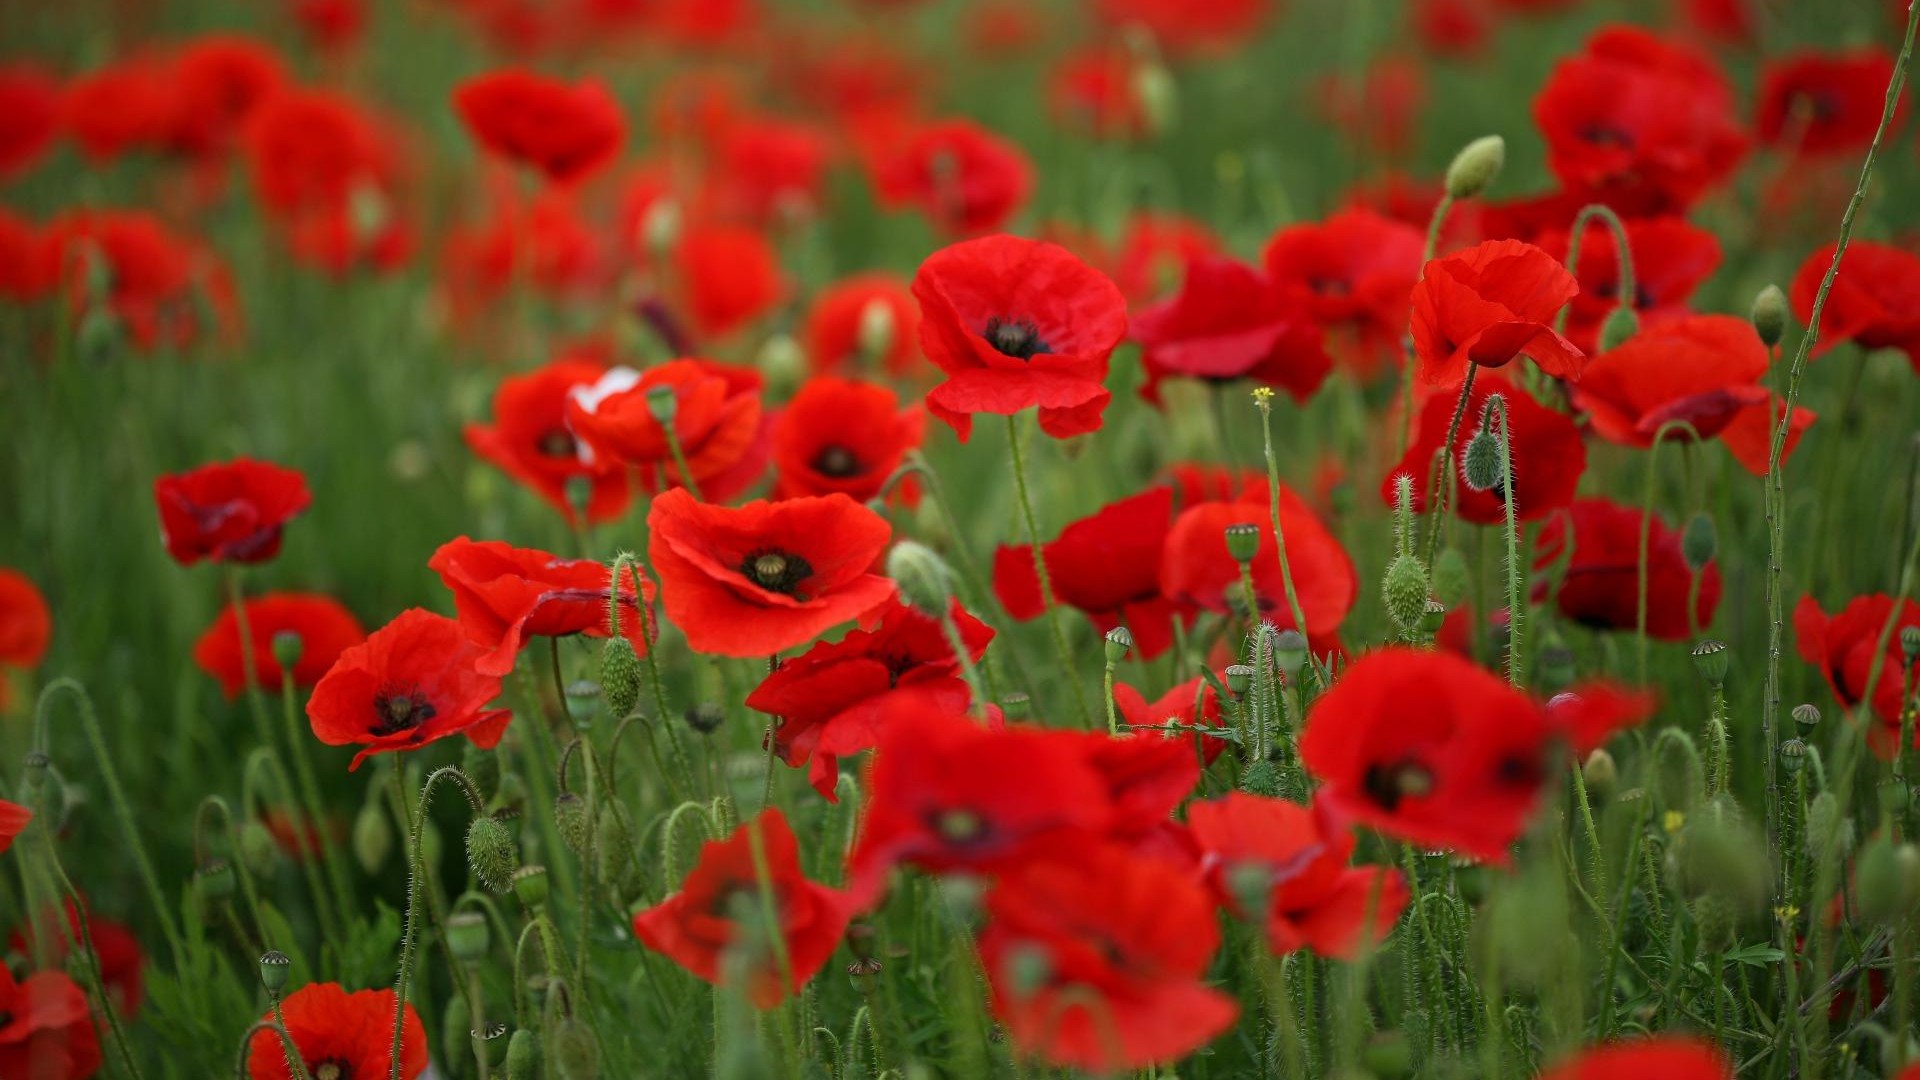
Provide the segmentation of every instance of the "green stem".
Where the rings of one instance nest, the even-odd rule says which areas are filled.
[[[1402,386],[1402,413],[1401,450],[1402,456],[1411,447],[1414,421],[1416,362],[1410,353],[1405,359]],[[1427,263],[1433,260],[1437,252],[1439,237],[1454,201],[1451,193],[1443,193],[1430,218],[1422,256],[1422,274]]]
[[[1274,447],[1270,420],[1270,390],[1263,394],[1256,392],[1255,400],[1262,417],[1263,445],[1268,482],[1271,524],[1275,535],[1277,556],[1286,598],[1294,623],[1294,627],[1303,637],[1309,634],[1308,624],[1291,573],[1285,537],[1280,514],[1280,489],[1277,460]],[[1257,607],[1250,610],[1250,617],[1257,614]]]
[[[455,766],[444,766],[431,773],[421,787],[417,814],[410,812],[406,796],[403,759],[397,754],[392,762],[393,792],[407,835],[408,878],[407,901],[395,989],[395,1006],[392,1032],[389,1080],[401,1080],[401,1053],[408,991],[419,934],[418,923],[421,894],[426,871],[423,849],[423,836],[432,792],[441,779],[452,780],[466,797],[473,815],[484,814],[484,803],[471,780]]]
[[[1043,545],[1029,489],[1026,466],[1021,448],[1018,414],[1008,414],[1006,425],[1019,500],[1029,538],[1036,574],[1041,590],[1046,616],[1060,669],[1060,677],[1069,684],[1083,727],[1092,727],[1093,720],[1080,688],[1072,653],[1061,620],[1060,606],[1055,594],[1044,556]]]
[[[1522,646],[1526,606],[1525,587],[1526,567],[1520,562],[1517,517],[1513,487],[1514,465],[1508,414],[1504,398],[1494,395],[1490,400],[1497,403],[1497,408],[1489,411],[1498,413],[1500,449],[1502,457],[1502,483],[1504,510],[1504,535],[1506,550],[1506,577],[1508,589],[1508,675],[1510,684],[1517,689],[1525,686]]]

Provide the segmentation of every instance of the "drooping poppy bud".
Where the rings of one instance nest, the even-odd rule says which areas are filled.
[[[518,852],[511,832],[499,818],[489,815],[483,815],[473,819],[468,831],[466,844],[469,864],[474,875],[485,887],[494,892],[505,892],[511,883],[518,864]]]
[[[1503,168],[1505,159],[1505,141],[1500,135],[1488,135],[1474,140],[1461,149],[1450,164],[1445,175],[1445,185],[1448,196],[1456,200],[1474,197],[1482,192]]]
[[[1786,294],[1776,285],[1769,284],[1756,295],[1751,310],[1750,319],[1761,340],[1770,349],[1778,345],[1784,336],[1789,312]]]

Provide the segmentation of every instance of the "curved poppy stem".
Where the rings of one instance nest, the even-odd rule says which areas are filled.
[[[1309,633],[1308,624],[1295,585],[1288,558],[1286,542],[1280,516],[1280,490],[1277,461],[1273,443],[1270,419],[1272,392],[1269,387],[1256,389],[1253,396],[1262,418],[1263,446],[1268,483],[1271,523],[1275,535],[1277,556],[1285,595],[1296,630],[1305,638]]]
[[[1402,416],[1401,449],[1402,456],[1411,447],[1414,427],[1414,386],[1416,374],[1415,355],[1408,349],[1403,362]],[[1423,276],[1425,266],[1435,258],[1440,235],[1455,200],[1450,192],[1443,193],[1430,218],[1421,263]]]
[[[954,655],[972,695],[973,701],[972,711],[976,718],[984,721],[987,701],[983,690],[979,671],[970,654],[950,605],[942,611],[941,622],[943,633]]]
[[[1443,482],[1437,483],[1429,494],[1429,515],[1431,520],[1422,561],[1430,576],[1437,553],[1440,530],[1439,524],[1444,518],[1449,490],[1456,465],[1454,446],[1470,403],[1479,365],[1470,363],[1460,388],[1460,392],[1443,442],[1439,450],[1444,462]]]
[[[1063,678],[1070,682],[1073,700],[1079,712],[1083,727],[1092,727],[1093,721],[1079,684],[1072,653],[1060,620],[1059,605],[1045,561],[1042,542],[1030,494],[1016,413],[1007,415],[1007,431],[1018,495],[1028,533],[1036,574],[1041,590],[1047,620]]]
[[[325,824],[318,783],[300,723],[292,672],[283,672],[282,689],[283,720],[291,750],[293,776],[312,836],[311,849],[304,853],[310,857],[317,856],[323,870],[327,886],[332,889],[333,908],[337,913],[350,909],[349,884],[345,868],[336,845]],[[323,920],[330,925],[338,925],[323,903],[321,910]]]
[[[1694,441],[1699,441],[1699,434],[1690,422],[1683,420],[1671,420],[1662,424],[1656,431],[1648,452],[1648,465],[1643,493],[1642,514],[1639,532],[1636,567],[1636,627],[1637,677],[1641,686],[1647,683],[1648,645],[1649,570],[1652,508],[1658,474],[1657,468],[1659,452],[1670,432],[1684,432]]]
[[[1613,209],[1605,204],[1594,203],[1583,206],[1576,215],[1568,243],[1568,255],[1564,264],[1569,273],[1576,276],[1586,229],[1595,218],[1599,218],[1611,231],[1615,241],[1617,262],[1615,296],[1620,307],[1634,308],[1637,294],[1635,270],[1628,237],[1623,221]],[[1571,313],[1571,304],[1562,306],[1555,320],[1554,331],[1563,335]]]
[[[250,713],[256,727],[256,734],[263,746],[272,746],[272,731],[267,712],[254,649],[253,639],[238,567],[229,563],[224,569],[224,582],[230,608],[234,614],[245,690]]]
[[[406,797],[403,760],[397,754],[392,764],[393,786],[398,812],[407,831],[408,887],[399,965],[395,985],[395,1006],[392,1032],[389,1080],[401,1080],[401,1059],[407,994],[419,938],[418,919],[426,870],[423,849],[423,837],[432,791],[442,779],[452,780],[465,796],[474,816],[484,814],[484,803],[470,778],[456,766],[444,766],[431,773],[421,787],[417,814],[409,811]],[[464,994],[467,989],[455,966],[456,981]],[[436,910],[432,920],[440,923]],[[440,933],[443,944],[446,934]]]

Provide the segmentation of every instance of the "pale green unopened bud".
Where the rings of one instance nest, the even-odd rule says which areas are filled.
[[[1613,350],[1624,344],[1639,331],[1639,317],[1630,305],[1622,304],[1611,311],[1602,322],[1598,339],[1599,346],[1603,352]]]
[[[1610,795],[1618,780],[1618,769],[1613,757],[1605,748],[1596,748],[1588,757],[1582,767],[1582,776],[1590,792],[1598,799],[1603,799]]]
[[[1382,587],[1386,608],[1393,621],[1404,630],[1411,630],[1417,627],[1425,613],[1429,592],[1427,576],[1419,561],[1410,555],[1403,554],[1396,557],[1390,564],[1384,577]]]
[[[488,951],[490,939],[489,926],[484,913],[475,911],[461,911],[451,914],[446,920],[447,945],[457,960],[470,963],[483,959]]]
[[[485,887],[494,892],[503,892],[509,887],[518,864],[518,852],[511,832],[501,820],[491,815],[483,815],[473,819],[469,827],[466,843],[469,864],[475,878]]]
[[[272,873],[278,862],[280,850],[270,831],[258,820],[248,820],[240,828],[238,838],[239,856],[250,873],[263,877]]]
[[[608,638],[602,647],[600,661],[600,685],[608,716],[616,720],[625,718],[633,712],[639,700],[642,684],[642,666],[634,648],[626,637],[617,635]]]
[[[1290,677],[1307,661],[1309,645],[1306,636],[1296,629],[1289,628],[1275,633],[1272,640],[1272,655],[1276,668]]]
[[[1138,64],[1133,73],[1133,90],[1140,104],[1146,130],[1151,136],[1169,131],[1175,124],[1178,116],[1178,90],[1176,81],[1166,65],[1154,57]]]
[[[886,565],[887,573],[897,584],[903,601],[923,614],[935,618],[945,617],[952,600],[951,573],[945,562],[929,548],[907,539],[895,544],[888,554]]]
[[[1920,883],[1913,872],[1920,855],[1910,844],[1896,844],[1886,833],[1878,833],[1864,845],[1855,861],[1855,887],[1861,916],[1868,921],[1892,926],[1912,916],[1916,904],[1920,904],[1920,894],[1914,886]]]
[[[657,201],[647,210],[641,223],[642,238],[649,251],[657,257],[664,257],[677,242],[680,234],[681,218],[680,209],[676,201],[664,198]]]
[[[1010,721],[1020,721],[1030,719],[1032,714],[1032,703],[1029,695],[1023,692],[1014,691],[1003,695],[1000,699],[999,703],[1005,718]]]
[[[376,875],[384,864],[393,847],[393,837],[389,818],[373,800],[369,799],[356,816],[352,830],[351,843],[356,860],[369,876]]]
[[[1505,157],[1505,141],[1500,135],[1489,135],[1474,140],[1466,145],[1455,157],[1447,169],[1445,183],[1447,194],[1455,200],[1474,197],[1482,192],[1503,168]]]
[[[500,768],[499,757],[495,751],[481,748],[468,740],[463,747],[460,768],[473,783],[476,789],[485,797],[497,792],[500,785]]]
[[[1399,1030],[1389,1030],[1372,1035],[1362,1050],[1361,1061],[1367,1073],[1382,1080],[1404,1080],[1414,1074],[1414,1056],[1408,1037]]]
[[[791,335],[780,333],[771,336],[763,343],[755,358],[755,366],[765,375],[768,393],[783,396],[800,385],[806,375],[807,364],[805,353]]]
[[[271,640],[271,650],[276,663],[283,673],[291,674],[298,664],[304,649],[304,641],[296,631],[281,631],[274,634]]]
[[[1015,946],[1006,953],[1004,974],[1013,999],[1017,1000],[1031,996],[1047,986],[1052,979],[1053,967],[1051,956],[1043,945],[1023,943]]]
[[[1273,762],[1265,760],[1255,760],[1243,771],[1239,789],[1248,794],[1269,798],[1281,797],[1283,790],[1282,775],[1278,767]]]
[[[1450,546],[1441,549],[1437,554],[1433,565],[1432,582],[1433,595],[1450,609],[1459,607],[1467,598],[1470,588],[1470,574],[1464,554],[1457,548]]]
[[[892,306],[883,299],[875,298],[868,301],[861,309],[857,333],[857,342],[861,355],[871,363],[877,362],[891,350],[897,334],[896,320]]]
[[[1752,306],[1750,318],[1758,336],[1770,350],[1782,340],[1788,323],[1789,309],[1786,296],[1778,286],[1769,284],[1756,295]]]
[[[678,396],[673,386],[659,385],[651,388],[646,392],[646,399],[649,412],[654,419],[663,425],[671,424],[677,415],[678,407]]]
[[[1717,532],[1712,518],[1702,511],[1691,516],[1685,526],[1682,536],[1682,555],[1690,570],[1698,574],[1713,561],[1717,554]]]
[[[236,879],[232,864],[227,859],[213,859],[200,866],[194,873],[192,880],[193,893],[196,900],[203,905],[211,906],[227,901],[232,897],[236,888]]]
[[[460,1046],[462,1042],[469,1039],[472,1028],[472,1015],[465,995],[456,993],[450,996],[443,1011],[439,1045],[450,1048]],[[460,1058],[464,1064],[464,1054]]]
[[[1821,791],[1809,802],[1807,810],[1806,839],[1807,854],[1817,862],[1831,856],[1843,858],[1853,845],[1853,823],[1842,814],[1837,799],[1831,791]]]

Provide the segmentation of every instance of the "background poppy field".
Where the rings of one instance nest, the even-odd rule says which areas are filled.
[[[0,7],[0,762],[0,1078],[905,1077],[1920,1077],[1920,740],[1920,143],[1906,89],[1915,17],[1893,0],[82,0]]]

